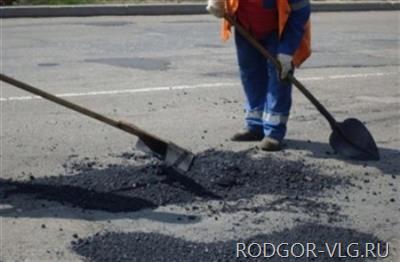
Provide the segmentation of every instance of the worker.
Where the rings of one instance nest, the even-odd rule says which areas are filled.
[[[231,141],[261,141],[260,148],[267,151],[280,151],[287,129],[287,123],[292,102],[291,94],[292,90],[291,84],[287,79],[288,74],[294,74],[294,67],[298,67],[311,55],[310,42],[310,5],[309,0],[208,0],[207,11],[213,15],[219,18],[229,15],[235,19],[257,39],[277,60],[282,67],[279,72],[271,62],[266,60],[240,33],[235,33],[235,41],[241,80],[246,98],[245,109],[245,128],[232,136]],[[227,40],[231,34],[229,22],[224,19],[222,26],[222,40]]]

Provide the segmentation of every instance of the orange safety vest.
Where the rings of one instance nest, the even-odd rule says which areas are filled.
[[[311,28],[310,21],[308,21],[305,26],[305,32],[300,45],[293,56],[293,64],[298,68],[311,54]],[[282,35],[291,11],[290,6],[287,0],[276,0],[277,5],[278,17],[278,27],[279,37]],[[234,16],[239,6],[239,0],[225,0],[225,12],[229,15]],[[222,25],[221,36],[224,41],[228,40],[231,34],[231,25],[228,21],[224,19]]]

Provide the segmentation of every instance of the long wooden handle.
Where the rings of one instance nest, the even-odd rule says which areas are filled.
[[[232,17],[228,15],[225,15],[224,18],[232,24],[238,32],[252,44],[254,48],[256,48],[263,56],[271,61],[277,69],[279,71],[281,71],[281,66],[277,59],[269,53],[263,45],[262,45],[242,26]],[[291,82],[303,93],[317,109],[327,120],[332,128],[335,129],[337,128],[337,123],[333,116],[330,113],[316,98],[304,85],[291,74],[289,74],[287,78]]]
[[[139,137],[143,139],[155,139],[161,142],[167,142],[141,129],[135,125],[122,121],[113,119],[71,102],[34,87],[5,75],[0,73],[0,80],[19,88],[44,98],[58,104],[78,112],[112,126]]]

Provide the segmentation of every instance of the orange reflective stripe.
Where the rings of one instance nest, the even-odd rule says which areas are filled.
[[[233,16],[236,12],[239,6],[239,0],[224,0],[225,4],[225,12],[229,15]],[[221,34],[221,39],[222,37],[223,41],[227,41],[230,38],[231,34],[231,26],[229,22],[224,19],[223,18]]]
[[[279,38],[282,34],[284,29],[291,11],[289,4],[287,0],[284,1],[280,0],[276,0],[277,4],[278,15],[279,23]]]
[[[305,26],[305,32],[299,47],[296,51],[293,57],[293,64],[297,67],[299,67],[303,62],[307,60],[308,56],[309,58],[312,52],[311,49],[311,24],[309,20]]]
[[[235,13],[237,10],[239,5],[239,1],[237,0],[225,0],[225,10],[227,13],[227,14],[231,15],[235,14]]]
[[[293,64],[298,68],[311,54],[311,34],[310,21],[308,21],[305,26],[305,32],[299,47],[296,51],[293,56]],[[290,14],[291,12],[291,8],[288,1],[277,0],[277,4],[279,21],[279,36],[281,36],[283,32]]]

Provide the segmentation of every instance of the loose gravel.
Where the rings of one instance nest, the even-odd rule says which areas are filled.
[[[246,239],[241,239],[208,243],[194,242],[155,233],[123,233],[111,232],[103,234],[97,234],[91,237],[74,241],[72,249],[89,261],[167,261],[202,261],[206,262],[213,261],[276,261],[365,261],[360,256],[355,258],[339,258],[339,248],[342,256],[355,255],[353,248],[347,253],[346,244],[357,243],[360,254],[365,254],[365,243],[373,243],[381,247],[381,254],[385,254],[385,243],[372,235],[359,232],[351,229],[314,224],[303,224],[293,228],[269,234],[262,234]],[[309,257],[305,256],[298,258],[290,257],[284,258],[276,255],[271,258],[264,258],[262,254],[260,258],[251,258],[249,254],[258,255],[259,249],[255,244],[249,253],[246,253],[248,257],[244,258],[243,252],[238,259],[236,249],[237,243],[246,243],[247,247],[250,243],[259,243],[262,247],[264,242],[272,243],[276,246],[281,243],[288,243],[289,247],[295,243],[300,243],[306,248],[308,243],[316,243],[316,258],[309,252]],[[331,250],[340,242],[341,248],[337,247],[332,258],[328,256],[327,244]],[[302,251],[299,244],[296,250],[295,248],[293,254],[300,255]],[[271,247],[267,251],[267,255],[271,255],[273,251]],[[319,249],[325,252],[318,253]]]
[[[25,182],[7,181],[14,188],[7,193],[25,193],[34,194],[36,198],[54,201],[85,209],[100,210],[111,212],[129,212],[171,204],[185,204],[200,200],[213,200],[231,201],[251,198],[260,194],[268,194],[284,196],[292,202],[311,197],[317,197],[326,191],[338,187],[346,187],[351,184],[345,177],[321,175],[318,171],[301,160],[296,161],[280,159],[269,155],[260,156],[255,149],[240,152],[208,150],[198,154],[190,172],[183,174],[175,172],[156,159],[137,152],[123,154],[118,156],[135,164],[111,164],[106,167],[98,167],[102,164],[89,159],[76,160],[76,157],[65,165],[68,175],[51,176],[36,178],[32,176],[30,180]]]

